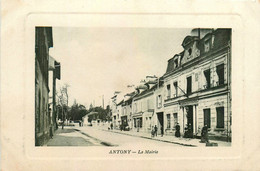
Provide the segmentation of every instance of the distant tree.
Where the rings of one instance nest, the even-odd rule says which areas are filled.
[[[111,117],[110,114],[111,116],[111,110],[109,106],[108,105],[106,109],[103,109],[103,108],[99,106],[100,107],[96,107],[90,108],[91,109],[87,110],[87,113],[93,112],[97,112],[97,114],[91,115],[88,117],[88,122],[90,122],[94,119],[100,119],[102,121],[109,121]]]
[[[89,107],[89,109],[92,109],[93,107],[92,102]]]
[[[63,130],[63,127],[65,119],[68,119],[68,114],[69,108],[68,104],[69,98],[68,89],[69,85],[68,84],[64,84],[57,93],[58,101],[58,105],[60,105],[61,109],[62,119],[63,123],[62,128]]]
[[[74,100],[74,103],[71,107],[70,112],[69,110],[69,115],[71,119],[71,120],[75,121],[78,120],[82,120],[82,116],[83,117],[86,115],[87,111],[85,106],[81,104],[79,104],[75,101],[77,100]]]
[[[112,119],[112,112],[109,105],[107,105],[106,110],[106,116],[108,121],[111,121]]]

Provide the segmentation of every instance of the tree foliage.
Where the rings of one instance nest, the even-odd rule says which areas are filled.
[[[68,88],[71,87],[67,84],[64,84],[56,94],[58,102],[57,105],[57,109],[58,119],[62,119],[60,120],[65,121],[67,118],[68,120],[68,114],[69,108],[68,103],[69,99]]]
[[[103,121],[110,121],[111,119],[111,110],[109,106],[107,106],[106,109],[101,108],[103,107],[97,107],[91,108],[86,112],[88,113],[93,112],[97,112],[96,114],[92,115],[91,114],[88,118],[88,122],[92,122],[90,121],[99,119]]]
[[[74,103],[71,107],[69,113],[69,119],[74,121],[78,120],[82,120],[82,117],[86,115],[87,113],[87,111],[84,105],[80,104],[78,104],[75,100]]]

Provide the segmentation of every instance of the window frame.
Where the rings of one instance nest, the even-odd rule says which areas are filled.
[[[161,108],[162,106],[162,95],[158,95],[157,98],[157,108]]]
[[[192,75],[188,76],[186,78],[186,93],[188,94],[192,94]],[[190,77],[190,91],[187,90],[189,90],[188,87],[189,87],[188,84],[188,80]]]
[[[207,127],[210,128],[211,128],[211,109],[210,108],[207,108],[203,109],[203,122],[205,127],[205,123],[207,123]],[[209,117],[208,117],[205,111],[209,111],[208,115],[209,113]],[[206,116],[207,116],[207,121],[206,119],[205,115]]]
[[[225,128],[225,110],[223,106],[219,107],[216,107],[216,128]],[[220,127],[219,124],[219,114],[220,114],[224,115],[222,116],[223,120],[221,121],[223,125],[223,127]],[[222,111],[222,113],[219,113],[220,110],[219,109],[223,110]]]
[[[171,85],[169,84],[165,87],[167,87],[167,99],[171,98]]]
[[[174,81],[176,82],[173,82],[173,85],[175,89],[175,96],[173,97],[178,97],[178,81]]]
[[[207,83],[206,86],[207,86],[206,89],[211,88],[211,70],[209,67],[207,70],[206,68],[203,72],[205,78]],[[204,73],[208,72],[209,73],[208,77],[209,75],[209,81],[207,78],[206,74]]]
[[[219,85],[224,85],[225,83],[225,67],[224,63],[220,63],[222,64],[218,64],[216,67],[216,71],[218,78],[218,85],[221,86]],[[221,75],[220,71],[222,70],[223,68],[223,74]],[[221,79],[219,78],[223,77],[223,79]],[[221,84],[220,81],[220,79],[221,80]]]
[[[178,123],[178,113],[176,112],[177,113],[173,113],[173,123],[175,129],[176,123]],[[175,116],[176,114],[176,118]]]
[[[170,129],[171,127],[171,114],[166,114],[167,124],[166,125],[167,127],[165,128]]]

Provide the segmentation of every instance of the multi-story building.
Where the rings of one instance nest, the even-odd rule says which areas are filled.
[[[59,79],[60,81],[60,63],[56,61],[53,57],[49,56],[49,69],[48,67],[49,73],[49,90],[50,88],[49,97],[49,102],[50,106],[49,106],[51,110],[50,109],[51,125],[51,135],[58,127],[58,119],[56,101],[56,79]]]
[[[124,101],[124,97],[122,92],[115,92],[114,96],[110,99],[112,99],[111,111],[112,109],[112,118],[113,128],[115,129],[119,129],[122,122],[121,121],[121,117],[123,114],[122,106]]]
[[[117,126],[117,120],[119,119],[117,115],[117,94],[115,94],[111,99],[111,106],[112,120],[113,128],[115,129]]]
[[[199,35],[187,36],[182,43],[184,50],[179,54],[174,55],[168,62],[167,70],[163,77],[164,79],[164,102],[163,125],[165,125],[167,129],[174,129],[174,125],[178,122],[181,127],[181,133],[184,134],[185,127],[189,127],[194,136],[199,135],[203,126],[207,125],[209,129],[209,134],[210,138],[224,139],[230,141],[231,139],[231,55],[231,29],[213,29],[203,30],[204,35],[201,39],[201,29],[197,29],[192,30]]]
[[[154,126],[156,125],[158,129],[159,130],[161,130],[161,126],[162,128],[165,124],[164,123],[164,90],[163,77],[161,77],[156,80],[156,82],[157,82],[154,88],[154,115],[152,125]],[[166,133],[170,133],[172,130],[169,129],[168,125],[164,128],[166,128]],[[160,132],[162,131],[158,131],[159,136],[162,133]]]
[[[122,112],[121,121],[125,129],[126,126],[128,126],[130,130],[133,128],[132,119],[132,102],[134,95],[135,97],[135,92],[130,92],[132,93],[126,93],[128,94],[124,95],[124,101],[122,105]]]
[[[138,131],[147,132],[151,132],[151,131],[153,124],[154,108],[154,93],[156,81],[156,77],[152,77],[148,76],[144,82],[144,83],[136,87],[138,93],[133,99],[132,106],[133,104],[133,117],[133,130]]]
[[[49,99],[48,75],[49,57],[49,48],[53,46],[52,32],[52,28],[50,27],[36,27],[35,34],[35,145],[37,146],[42,145],[47,142],[51,135],[50,136],[51,123],[50,108],[48,103]]]

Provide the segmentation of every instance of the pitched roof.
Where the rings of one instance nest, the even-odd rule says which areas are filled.
[[[200,50],[200,56],[201,56],[212,51],[219,49],[219,48],[227,46],[229,42],[231,39],[231,29],[227,29],[222,28],[218,29],[217,29],[212,32],[205,35],[202,39],[198,40],[197,48]],[[168,61],[167,70],[166,68],[166,73],[168,73],[174,70],[174,59],[176,56],[180,56],[180,60],[182,60],[184,54],[184,50],[180,53],[175,55],[171,58]],[[186,36],[182,44],[184,47],[193,41],[198,39],[198,37],[196,36]],[[205,41],[212,38],[214,35],[214,40],[212,40],[213,43],[210,50],[206,52],[204,47],[205,45]]]

